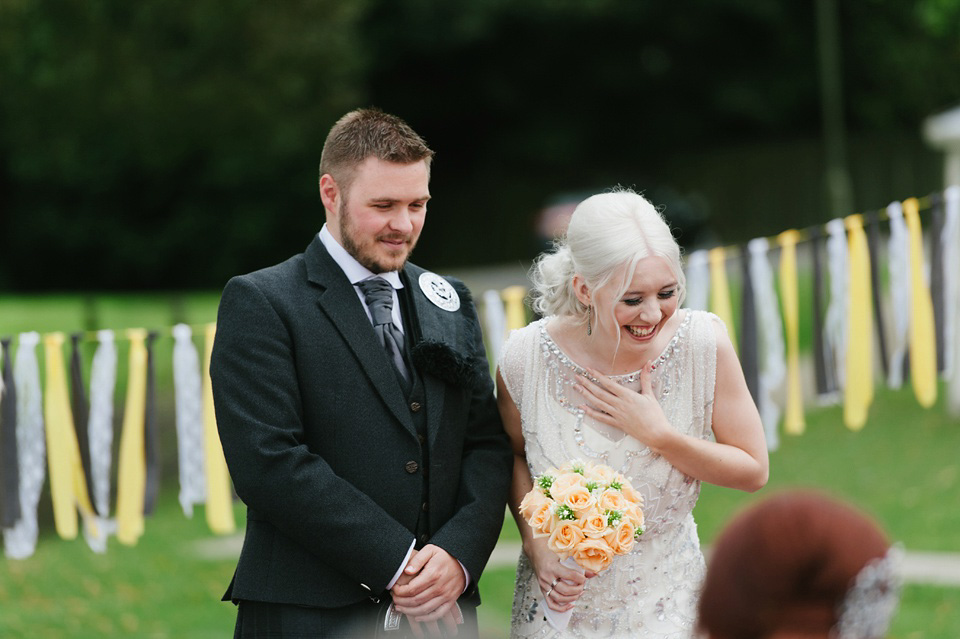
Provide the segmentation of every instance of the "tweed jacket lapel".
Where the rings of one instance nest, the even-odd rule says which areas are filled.
[[[403,392],[384,350],[379,344],[373,328],[358,299],[354,288],[325,248],[319,238],[315,237],[305,252],[305,258],[308,280],[318,286],[317,305],[327,316],[356,356],[363,374],[368,377],[389,409],[412,434],[417,433],[404,399]]]

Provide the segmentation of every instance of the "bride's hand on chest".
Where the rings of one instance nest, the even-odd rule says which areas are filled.
[[[655,451],[663,447],[665,441],[676,433],[666,418],[661,407],[655,397],[652,387],[650,364],[643,366],[640,379],[641,385],[640,393],[622,386],[596,370],[587,367],[587,375],[579,377],[575,388],[586,401],[580,407],[586,415],[602,423],[618,429],[638,440]]]

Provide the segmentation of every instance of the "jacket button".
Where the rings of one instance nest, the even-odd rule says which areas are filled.
[[[422,505],[422,512],[426,513],[427,512],[429,511],[429,506],[428,502],[424,502]]]
[[[406,463],[404,467],[405,471],[410,474],[413,474],[417,472],[419,468],[419,464],[415,461],[411,460]]]
[[[412,402],[410,405],[410,410],[413,412],[418,412],[421,408],[421,404],[418,402]]]

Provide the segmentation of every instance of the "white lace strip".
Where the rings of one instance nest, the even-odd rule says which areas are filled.
[[[785,350],[782,321],[775,287],[773,270],[768,259],[769,243],[766,238],[755,238],[747,244],[751,256],[750,265],[750,276],[754,291],[757,313],[759,377],[758,408],[763,423],[769,450],[775,450],[779,447],[778,424],[781,414],[781,408],[776,398],[780,395],[786,377]]]
[[[944,192],[945,204],[945,221],[942,238],[945,298],[944,328],[945,348],[945,367],[944,376],[949,380],[948,395],[948,403],[953,414],[960,414],[960,186],[953,185]]]
[[[21,508],[21,517],[12,528],[3,530],[6,556],[16,559],[28,558],[34,553],[38,536],[37,507],[46,472],[46,453],[40,376],[36,350],[40,337],[36,332],[20,334],[14,366],[14,377],[17,390],[17,441],[19,456],[19,493]]]
[[[684,307],[695,310],[707,310],[708,305],[709,283],[708,251],[702,249],[694,251],[688,255],[686,263],[686,294]]]
[[[903,385],[903,370],[908,341],[911,293],[908,236],[900,202],[894,201],[887,206],[887,213],[890,223],[890,236],[888,244],[888,268],[890,287],[890,300],[893,319],[891,337],[889,345],[888,387],[899,388]]]
[[[204,459],[204,450],[202,386],[198,353],[193,341],[190,326],[179,324],[172,329],[175,342],[173,354],[173,367],[174,375],[180,488],[179,501],[186,516],[192,517],[194,505],[205,503],[207,492]]]
[[[841,391],[845,386],[845,360],[847,337],[847,325],[849,294],[849,262],[847,238],[843,220],[838,218],[830,221],[826,224],[828,235],[826,246],[828,254],[828,265],[830,276],[830,295],[824,323],[824,334],[826,345],[827,365],[832,366],[836,373],[835,379]]]

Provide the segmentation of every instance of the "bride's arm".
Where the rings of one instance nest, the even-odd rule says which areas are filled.
[[[628,390],[595,371],[590,373],[601,382],[597,385],[585,379],[581,385],[585,395],[601,412],[589,406],[583,406],[586,413],[599,421],[621,429],[650,447],[687,475],[717,485],[753,492],[763,487],[768,479],[769,463],[764,433],[758,411],[749,393],[739,361],[725,330],[718,324],[715,329],[717,349],[716,382],[712,415],[712,427],[716,441],[712,442],[679,433],[670,425],[652,392],[649,369],[645,368],[641,376],[641,394]]]
[[[561,565],[556,554],[549,550],[546,537],[534,538],[530,527],[519,512],[519,506],[524,497],[532,488],[532,480],[526,458],[519,410],[510,395],[498,369],[497,376],[497,400],[502,419],[514,453],[512,482],[509,497],[509,505],[521,536],[524,552],[531,561],[542,593],[550,592],[547,602],[551,609],[561,612],[570,609],[582,593],[585,582],[584,574]]]

